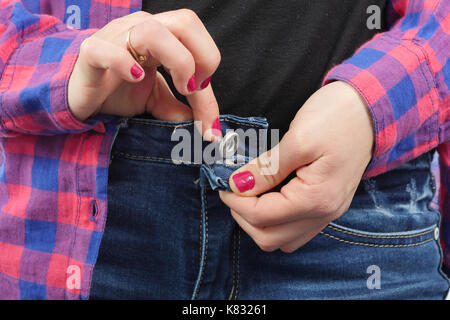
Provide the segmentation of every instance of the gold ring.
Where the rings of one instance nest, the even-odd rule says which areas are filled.
[[[132,46],[131,43],[130,39],[131,37],[131,32],[134,27],[133,25],[128,31],[127,36],[126,42],[127,46],[127,49],[131,54],[136,61],[137,62],[141,65],[143,65],[147,60],[147,56],[143,55],[139,55]]]

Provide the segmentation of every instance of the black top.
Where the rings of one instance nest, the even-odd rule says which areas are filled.
[[[369,5],[379,5],[383,14],[388,0],[282,0],[278,1],[258,0],[143,0],[143,10],[151,13],[155,13],[183,8],[189,8],[196,12],[212,36],[221,52],[222,58],[221,64],[211,80],[219,105],[221,114],[233,114],[241,116],[262,116],[267,118],[272,128],[280,129],[283,135],[297,111],[312,93],[318,89],[324,76],[329,69],[352,55],[357,48],[385,28],[384,13],[380,30],[370,30],[367,26],[367,20],[371,14],[366,12]]]

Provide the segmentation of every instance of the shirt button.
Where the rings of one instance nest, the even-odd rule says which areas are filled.
[[[439,231],[440,232],[438,227],[436,227],[434,231],[434,239],[437,240],[439,239],[439,233],[440,235]]]

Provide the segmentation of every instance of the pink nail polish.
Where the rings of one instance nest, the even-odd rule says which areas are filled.
[[[209,77],[203,81],[201,85],[201,89],[202,89],[206,88],[209,84],[211,79],[211,76]]]
[[[249,171],[245,171],[236,174],[232,177],[235,184],[239,191],[242,193],[249,190],[253,189],[255,185],[255,180],[253,174]]]
[[[136,64],[134,64],[131,69],[130,71],[133,77],[136,79],[140,78],[143,73],[143,70]]]
[[[212,133],[216,136],[221,137],[222,135],[222,131],[219,118],[218,119],[217,117],[212,126]]]
[[[193,75],[189,80],[187,86],[188,90],[190,91],[188,92],[192,92],[196,90],[197,89],[196,78],[195,80],[195,75]]]

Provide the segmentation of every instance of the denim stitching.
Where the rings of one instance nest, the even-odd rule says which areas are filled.
[[[343,242],[348,244],[352,244],[366,246],[373,247],[390,248],[409,247],[421,245],[434,240],[434,238],[430,238],[421,242],[411,244],[397,245],[383,245],[367,243],[357,242],[345,240],[321,231],[320,234],[324,235],[338,241]]]
[[[149,126],[155,126],[166,127],[175,128],[189,126],[193,124],[194,123],[178,124],[171,124],[157,123],[153,123],[136,120],[129,120],[132,122],[138,124]]]
[[[208,247],[208,224],[208,217],[207,204],[206,191],[204,191],[203,195],[205,206],[205,252],[203,264],[203,271],[205,270],[207,261]],[[202,273],[201,281],[203,281],[204,277],[204,273]]]
[[[236,287],[236,291],[234,300],[237,300],[238,295],[239,291],[240,272],[240,255],[241,237],[241,230],[239,226],[238,229],[238,240],[237,263],[237,272]]]
[[[150,126],[157,126],[175,128],[189,126],[193,125],[193,123],[192,122],[183,124],[174,124],[160,123],[148,122],[132,119],[134,120],[129,120],[132,122],[138,124]],[[247,123],[241,123],[233,120],[227,119],[220,119],[220,121],[228,122],[242,126],[245,126],[257,128],[261,128],[263,127]]]
[[[240,123],[236,121],[227,119],[222,119],[222,121],[230,122],[231,123],[241,126],[246,126],[256,128],[263,128],[260,126],[254,125],[246,123]]]
[[[207,210],[207,206],[206,193],[204,188],[201,189],[202,197],[202,205],[200,225],[200,268],[198,277],[194,288],[194,292],[192,297],[192,301],[193,300],[197,299],[199,292],[201,284],[204,278],[204,272],[206,264],[208,245],[208,227]],[[205,237],[203,237],[202,230],[205,234]],[[204,250],[201,249],[204,248]]]
[[[152,156],[134,155],[126,153],[120,152],[115,153],[120,156],[122,156],[134,159],[142,159],[155,160],[168,161],[173,164],[173,160],[169,158],[156,157]],[[195,162],[183,161],[180,160],[179,162],[184,164],[197,165],[202,165],[202,163]]]
[[[328,225],[327,228],[329,228],[339,232],[348,234],[360,237],[368,238],[387,239],[396,239],[407,238],[411,238],[424,235],[431,233],[434,233],[434,229],[420,233],[415,234],[411,235],[399,236],[385,236],[365,235],[352,232],[348,231],[338,228]]]
[[[172,159],[168,158],[149,156],[137,155],[133,155],[128,153],[120,152],[116,152],[115,154],[123,157],[132,159],[137,160],[148,160],[163,161],[167,163],[174,164],[174,162]],[[203,163],[195,162],[184,161],[180,160],[175,160],[181,164],[190,165],[196,165],[194,166],[204,165]],[[220,163],[220,165],[224,166],[224,167],[237,168],[237,166],[224,163]],[[208,167],[212,169],[213,168],[206,164]]]
[[[235,263],[236,249],[236,229],[235,227],[233,234],[233,244],[232,249],[233,253],[232,260],[232,286],[231,291],[229,295],[228,300],[232,300],[233,298],[235,287],[235,272],[236,267]]]

